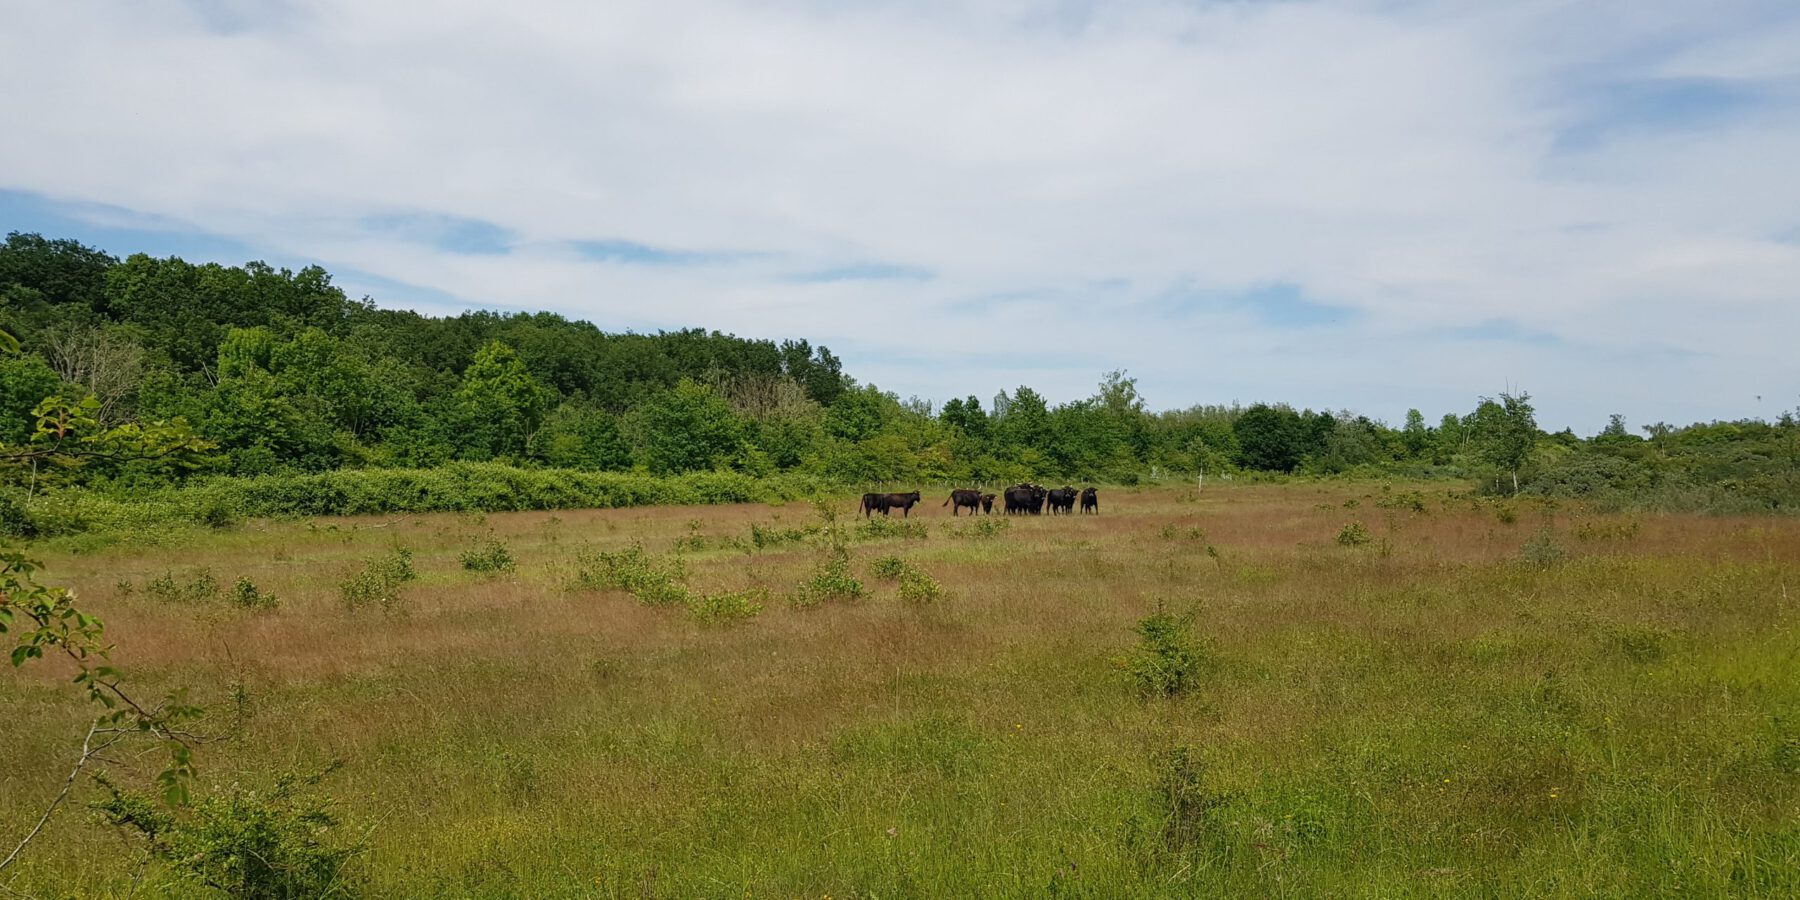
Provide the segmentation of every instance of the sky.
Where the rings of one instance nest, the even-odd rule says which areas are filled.
[[[1800,5],[1788,0],[1345,0],[887,2],[883,0],[513,0],[504,4],[431,0],[0,0],[0,228],[76,238],[112,252],[328,268],[349,294],[437,315],[465,309],[552,310],[614,330],[695,327],[829,345],[859,380],[934,401],[1030,385],[1056,402],[1090,396],[1104,371],[1126,369],[1153,408],[1265,400],[1359,412],[1397,424],[1411,406],[1435,418],[1504,391],[1529,391],[1544,426],[1594,433],[1616,412],[1634,425],[1775,416],[1800,404]]]

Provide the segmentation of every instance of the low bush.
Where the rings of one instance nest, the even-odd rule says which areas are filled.
[[[660,606],[687,602],[689,598],[684,582],[686,577],[685,563],[677,556],[657,556],[646,552],[641,544],[635,543],[618,552],[586,551],[578,554],[574,585],[579,588],[594,590],[619,590],[627,592],[646,604]]]
[[[1185,692],[1194,685],[1204,661],[1204,650],[1191,633],[1191,617],[1178,617],[1169,612],[1159,603],[1155,612],[1140,621],[1134,629],[1139,636],[1139,644],[1123,663],[1139,693],[1145,696],[1174,696]]]
[[[1561,564],[1567,557],[1567,552],[1557,539],[1554,530],[1548,526],[1543,526],[1521,548],[1521,561],[1528,566],[1544,569],[1551,568]]]
[[[101,779],[108,796],[93,805],[110,825],[142,840],[150,858],[161,865],[172,883],[167,886],[173,896],[221,895],[252,900],[288,900],[292,898],[353,898],[362,893],[346,868],[363,850],[363,835],[344,842],[330,802],[309,792],[337,766],[333,765],[315,774],[282,776],[269,790],[261,791],[235,786],[221,794],[200,799],[185,811],[175,811],[144,795],[125,791]]]
[[[152,579],[145,585],[144,592],[152,598],[163,602],[178,603],[201,602],[215,598],[219,592],[219,584],[209,568],[201,568],[184,578],[179,578],[171,571]]]
[[[791,597],[789,602],[798,607],[811,607],[830,600],[855,600],[866,594],[865,586],[851,574],[848,557],[844,555],[830,554],[818,564],[806,581],[802,583]]]
[[[465,570],[488,574],[509,573],[515,571],[516,563],[508,546],[498,539],[490,538],[479,546],[463,552],[459,557],[461,565]]]
[[[391,552],[366,559],[363,568],[340,584],[340,591],[344,604],[353,610],[372,604],[380,606],[384,611],[393,612],[401,608],[401,586],[416,579],[417,575],[411,564],[412,554],[409,549],[397,548]]]
[[[767,549],[784,545],[804,542],[820,532],[817,526],[784,529],[773,526],[766,527],[753,522],[750,526],[750,545],[757,550]]]
[[[227,602],[238,608],[254,610],[265,610],[277,608],[280,600],[274,593],[263,591],[247,577],[239,577],[225,595]]]
[[[909,566],[899,575],[899,596],[903,600],[915,603],[927,603],[937,601],[943,597],[944,591],[941,584],[929,574],[916,568]]]
[[[690,613],[697,621],[710,624],[738,621],[755,617],[761,612],[768,601],[768,593],[765,589],[754,588],[741,591],[710,594],[696,594],[687,602]]]
[[[1352,547],[1365,545],[1373,541],[1373,535],[1359,522],[1351,522],[1342,528],[1336,537],[1336,543],[1342,546]]]

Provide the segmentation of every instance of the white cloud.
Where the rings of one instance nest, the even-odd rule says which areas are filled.
[[[1797,323],[1800,212],[1800,100],[1800,17],[1775,3],[1242,3],[1174,2],[946,4],[755,2],[294,3],[279,9],[209,0],[120,3],[10,3],[0,40],[1,116],[29,139],[0,142],[0,186],[164,216],[265,249],[445,292],[473,304],[556,308],[614,328],[699,325],[764,336],[803,335],[841,349],[852,372],[904,394],[985,396],[1027,380],[1054,398],[1084,395],[1102,368],[1129,367],[1155,404],[1267,398],[1356,408],[1394,420],[1409,405],[1460,409],[1511,381],[1535,392],[1547,423],[1595,429],[1613,409],[1640,420],[1769,414],[1800,399],[1800,366],[1786,347]],[[1239,311],[1171,311],[1169,294],[1224,295],[1280,283],[1357,313],[1340,326],[1304,328]],[[494,223],[520,238],[513,254],[461,255],[365,227],[369,218],[412,212]],[[1606,87],[1658,79],[1714,81],[1754,94],[1745,107],[1690,123],[1675,105],[1608,109]],[[723,256],[706,265],[633,265],[580,258],[564,242],[610,239]],[[795,274],[869,264],[925,269],[935,278],[801,282]],[[1534,342],[1480,339],[1478,329],[1502,320],[1552,337]],[[1558,137],[1591,121],[1612,125],[1575,148]]]

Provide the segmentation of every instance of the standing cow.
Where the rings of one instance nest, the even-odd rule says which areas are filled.
[[[996,498],[996,494],[988,493],[981,496],[981,503],[984,514],[991,515],[994,502]]]
[[[919,491],[903,493],[870,493],[864,495],[861,510],[866,518],[872,517],[872,512],[878,510],[888,516],[892,508],[902,508],[904,517],[909,517],[910,508],[922,499]]]
[[[1082,514],[1098,514],[1097,488],[1090,486],[1082,491],[1080,497],[1080,508]]]
[[[1060,513],[1065,514],[1073,513],[1078,493],[1075,489],[1069,486],[1048,491],[1047,498],[1051,513],[1056,514]]]
[[[967,489],[953,489],[949,498],[943,505],[952,507],[953,518],[959,514],[960,509],[964,507],[970,508],[973,515],[980,506],[982,501],[982,495],[979,490]]]
[[[1040,486],[1032,483],[1022,483],[1007,489],[1004,494],[1005,502],[1005,513],[1010,514],[1041,514],[1048,492]]]

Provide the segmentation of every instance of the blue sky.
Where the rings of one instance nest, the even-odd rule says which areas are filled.
[[[855,374],[907,397],[982,396],[1027,382],[1055,400],[1086,396],[1104,370],[1127,368],[1155,407],[1269,399],[1398,419],[1413,405],[1434,418],[1512,386],[1532,392],[1545,425],[1594,432],[1616,411],[1635,424],[1773,415],[1800,405],[1800,363],[1788,347],[1800,318],[1800,178],[1800,5],[1772,2],[1227,2],[762,3],[743,0],[476,3],[202,0],[1,2],[0,79],[40,88],[0,96],[13,139],[0,143],[0,228],[79,238],[113,252],[327,267],[350,293],[437,314],[471,307],[557,310],[613,329],[699,326],[831,345]]]

